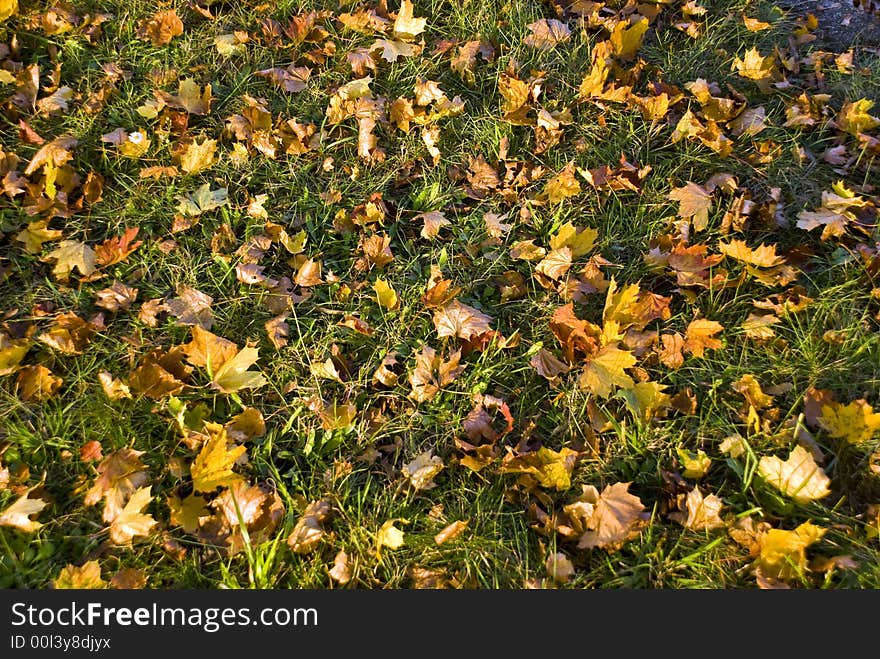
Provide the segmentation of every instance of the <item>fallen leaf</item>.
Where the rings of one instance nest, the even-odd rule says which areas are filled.
[[[684,350],[689,353],[698,358],[702,357],[706,349],[721,349],[723,346],[722,342],[713,336],[724,329],[723,325],[717,322],[706,319],[696,319],[690,322],[686,330],[686,334],[684,346]]]
[[[500,473],[522,473],[534,478],[541,487],[552,488],[562,492],[571,486],[571,474],[574,468],[578,455],[574,450],[564,447],[558,452],[542,446],[538,451],[517,456],[509,453],[503,458]]]
[[[431,240],[437,238],[440,230],[445,226],[451,225],[450,221],[439,211],[432,211],[430,212],[422,213],[412,218],[415,220],[422,220],[424,224],[420,234],[423,238]]]
[[[615,344],[610,344],[603,347],[588,360],[584,366],[578,381],[579,388],[602,398],[606,398],[610,396],[614,387],[631,388],[635,383],[623,370],[636,365],[636,359],[631,352],[622,350]]]
[[[105,498],[103,517],[104,522],[112,522],[122,509],[125,501],[138,489],[143,487],[149,480],[149,471],[139,458],[145,452],[127,448],[123,448],[108,454],[99,464],[96,468],[98,475],[93,484],[85,494],[84,503],[88,506],[94,505]]]
[[[569,40],[571,32],[566,23],[554,19],[540,19],[526,26],[531,32],[523,41],[527,45],[538,48],[541,50],[549,50],[560,44]]]
[[[107,587],[107,582],[102,579],[100,565],[97,560],[91,560],[86,562],[80,567],[70,564],[62,568],[58,576],[53,580],[52,585],[54,589],[103,589]]]
[[[97,299],[94,305],[112,312],[127,311],[133,302],[135,302],[138,294],[138,289],[126,285],[116,280],[110,287],[97,292]]]
[[[445,527],[435,535],[434,540],[436,545],[441,545],[457,537],[467,529],[469,525],[469,520],[456,520]]]
[[[432,455],[431,449],[419,455],[410,462],[403,465],[402,470],[402,474],[416,491],[433,489],[437,484],[433,482],[433,478],[443,470],[444,466],[443,460],[440,457]]]
[[[598,548],[615,549],[620,546],[636,532],[642,517],[644,506],[638,497],[628,492],[630,483],[622,482],[606,486],[600,494],[594,486],[584,486],[584,493],[577,501],[589,505],[590,515],[582,521],[586,529],[579,539],[578,548]]]
[[[11,340],[7,338],[5,334],[0,333],[0,376],[7,375],[14,373],[18,370],[21,362],[32,345],[31,341],[27,339],[17,339]]]
[[[806,549],[821,539],[827,531],[809,522],[804,522],[792,531],[777,529],[770,529],[758,538],[760,552],[754,564],[763,576],[775,579],[795,579],[802,575],[807,568]]]
[[[798,444],[791,452],[788,459],[784,461],[777,457],[764,456],[759,460],[758,473],[770,484],[799,503],[805,503],[825,497],[831,493],[828,487],[830,480],[822,469],[816,463],[811,453]]]
[[[295,554],[308,554],[317,547],[324,535],[323,523],[329,516],[332,510],[331,504],[325,500],[318,500],[310,503],[305,510],[287,539],[287,544]]]
[[[219,487],[225,487],[230,486],[242,480],[240,475],[232,471],[236,462],[246,451],[246,447],[239,445],[229,449],[225,428],[212,434],[202,447],[191,467],[191,473],[193,480],[193,487],[196,492],[210,493]]]
[[[845,405],[832,401],[821,405],[821,414],[817,420],[819,425],[833,437],[844,440],[852,444],[863,444],[869,442],[880,430],[880,413],[873,412],[873,407],[863,399],[859,399]]]
[[[433,317],[433,321],[439,337],[457,337],[467,340],[490,331],[489,323],[493,321],[491,317],[474,308],[462,303],[457,300],[452,300],[436,310]]]
[[[380,528],[376,537],[376,550],[377,556],[381,556],[381,547],[387,547],[393,550],[397,549],[403,546],[404,542],[404,532],[393,525],[398,521],[405,523],[408,521],[404,519],[388,519]]]
[[[191,174],[196,174],[208,168],[214,164],[217,145],[217,141],[209,138],[204,138],[201,142],[193,141],[187,145],[180,155],[180,167],[182,171]]]
[[[109,584],[111,588],[122,590],[136,590],[143,589],[147,582],[147,576],[142,570],[135,568],[123,568],[112,577]]]
[[[39,513],[49,504],[41,498],[30,498],[30,491],[20,497],[3,511],[0,515],[0,526],[7,526],[15,528],[26,533],[32,533],[44,525],[40,522],[30,519],[30,516]]]
[[[47,367],[41,365],[25,366],[18,370],[16,384],[22,401],[42,401],[49,400],[57,394],[63,383],[62,378],[55,376]]]
[[[708,226],[709,212],[712,206],[712,196],[703,187],[692,182],[688,181],[685,186],[673,190],[669,193],[668,198],[679,203],[678,216],[685,219],[692,218],[694,231],[704,231]]]
[[[328,571],[328,575],[336,582],[341,585],[344,585],[350,581],[352,577],[352,567],[350,563],[350,557],[344,550],[340,550],[336,555],[334,559],[333,567]]]
[[[222,393],[234,393],[247,388],[257,388],[267,384],[267,380],[260,372],[246,370],[258,360],[258,348],[246,347],[240,350],[232,357],[223,362],[213,373],[211,385]]]
[[[192,338],[190,343],[180,346],[188,362],[194,366],[208,368],[209,372],[215,373],[217,369],[236,355],[238,349],[235,343],[212,333],[195,324],[192,328]]]
[[[170,523],[179,526],[187,533],[194,533],[199,527],[202,519],[209,516],[209,512],[204,497],[193,493],[182,499],[176,496],[170,496],[167,500],[167,504],[170,511]]]
[[[59,243],[58,247],[47,255],[46,260],[56,260],[52,273],[60,282],[66,282],[75,268],[82,276],[87,277],[93,274],[96,269],[96,253],[92,248],[82,242],[70,240],[64,240]]]
[[[704,497],[699,488],[695,487],[684,497],[684,501],[679,503],[679,507],[682,508],[681,512],[675,512],[668,515],[672,519],[680,523],[687,528],[694,531],[702,531],[715,529],[725,525],[719,514],[723,506],[722,500],[713,494]]]
[[[444,361],[442,356],[438,356],[435,350],[426,344],[416,356],[416,365],[409,377],[411,392],[409,396],[418,402],[430,401],[442,388],[456,380],[467,365],[460,364],[461,350],[451,353],[448,360]]]
[[[575,569],[573,564],[569,558],[563,553],[555,553],[549,555],[545,563],[545,570],[550,578],[559,583],[567,583],[575,573]]]
[[[384,308],[389,310],[393,310],[399,308],[399,300],[395,291],[387,281],[381,278],[377,278],[373,286],[379,305]]]
[[[166,303],[168,311],[177,318],[177,324],[187,326],[195,325],[209,331],[213,323],[213,316],[211,311],[212,297],[194,288],[182,284],[177,287],[178,297],[170,300]]]
[[[134,537],[149,535],[150,531],[158,523],[151,515],[140,512],[152,501],[152,495],[150,494],[151,486],[146,486],[135,491],[123,509],[114,518],[110,525],[109,530],[111,540],[115,545],[131,546]]]
[[[624,61],[633,59],[641,46],[643,38],[649,26],[649,22],[647,18],[643,18],[629,26],[625,20],[619,21],[612,30],[609,40],[612,47],[612,51],[615,56]]]
[[[427,23],[427,18],[414,18],[414,4],[408,0],[401,0],[401,6],[393,25],[393,30],[395,37],[409,42],[424,31]]]
[[[171,9],[158,12],[151,18],[139,29],[138,34],[141,38],[148,38],[154,46],[159,47],[168,45],[174,37],[182,35],[184,26],[181,20],[174,9]]]
[[[15,239],[23,244],[25,251],[31,254],[37,254],[41,252],[43,243],[57,240],[63,236],[63,231],[48,228],[49,220],[39,220],[30,223],[16,235]]]

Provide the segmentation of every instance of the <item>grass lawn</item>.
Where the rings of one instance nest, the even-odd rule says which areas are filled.
[[[880,52],[856,41],[846,52],[827,50],[814,19],[761,0],[691,2],[468,0],[457,2],[184,2],[0,0],[0,586],[8,588],[879,588],[880,576],[880,233],[877,228]]]

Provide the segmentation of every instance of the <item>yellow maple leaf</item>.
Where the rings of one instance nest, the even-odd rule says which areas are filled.
[[[381,547],[387,547],[393,550],[401,547],[404,543],[404,532],[394,526],[395,522],[408,523],[407,519],[388,519],[380,528],[376,537],[376,551],[377,557],[380,557]]]
[[[171,496],[166,500],[171,513],[170,523],[180,526],[186,533],[192,533],[196,531],[200,524],[200,519],[209,515],[209,512],[205,504],[205,499],[201,496],[195,494],[191,494],[182,500],[176,496]]]
[[[232,471],[234,464],[246,451],[246,447],[239,445],[228,450],[226,430],[221,427],[219,431],[212,433],[210,438],[206,441],[191,467],[191,473],[193,480],[193,487],[196,492],[211,492],[219,487],[229,486],[239,481],[243,478]]]
[[[699,358],[703,356],[705,349],[719,349],[723,347],[722,342],[713,336],[724,329],[723,325],[715,321],[704,319],[696,319],[690,322],[686,331],[686,338],[684,350]]]
[[[11,374],[17,371],[20,363],[32,345],[31,341],[27,339],[8,339],[5,334],[0,334],[0,376]]]
[[[4,21],[18,13],[19,7],[18,0],[0,0],[0,22]]]
[[[88,277],[96,271],[96,253],[92,248],[82,242],[71,240],[64,240],[59,243],[57,248],[48,254],[46,259],[56,261],[52,271],[53,275],[61,282],[67,281],[74,268],[82,275]]]
[[[719,251],[729,257],[747,264],[756,266],[769,268],[784,264],[785,258],[776,254],[776,244],[766,245],[762,244],[753,249],[749,248],[745,242],[737,239],[733,239],[728,243],[719,242],[718,247]]]
[[[246,347],[238,351],[235,355],[227,360],[214,372],[211,385],[223,393],[233,393],[246,388],[257,388],[267,383],[266,379],[261,373],[246,370],[258,360],[258,348]]]
[[[577,227],[571,222],[565,222],[550,239],[550,247],[554,250],[564,247],[570,248],[572,258],[577,258],[586,254],[592,249],[598,236],[598,231],[590,227],[582,228]]]
[[[214,163],[217,144],[217,140],[205,138],[201,143],[194,141],[189,144],[180,156],[180,166],[183,171],[192,174],[200,172],[208,168]]]
[[[574,163],[570,162],[554,177],[547,182],[543,191],[539,196],[553,204],[557,204],[569,197],[575,196],[581,192],[581,187],[579,182],[574,175]]]
[[[630,284],[619,289],[616,279],[612,276],[606,294],[606,298],[603,310],[603,323],[607,324],[613,321],[617,323],[619,327],[625,328],[637,321],[634,311],[634,307],[639,297],[640,289],[639,284]]]
[[[826,531],[810,522],[805,522],[792,531],[777,529],[771,529],[759,537],[760,552],[755,562],[755,566],[760,570],[763,576],[775,579],[789,579],[798,577],[807,567],[806,554],[806,549],[823,537]]]
[[[30,223],[15,236],[16,241],[23,243],[25,250],[31,254],[36,254],[41,251],[43,243],[56,240],[62,237],[63,233],[61,230],[48,229],[48,220],[38,220]]]
[[[512,453],[508,453],[503,461],[500,469],[501,473],[523,473],[532,476],[541,487],[552,488],[561,491],[568,489],[571,485],[571,476],[578,453],[571,449],[564,447],[558,452],[542,446],[535,452],[514,457]]]
[[[799,503],[804,503],[825,497],[831,493],[828,487],[830,480],[823,470],[818,466],[810,452],[798,445],[791,452],[788,459],[784,461],[775,456],[765,456],[760,459],[758,470],[759,474],[770,484]]]
[[[746,52],[743,58],[736,57],[732,65],[732,70],[734,70],[742,77],[758,81],[764,80],[770,78],[774,72],[775,62],[775,58],[772,54],[768,56],[762,56],[757,49],[753,47]]]
[[[158,523],[152,516],[141,512],[152,500],[152,495],[150,494],[151,486],[146,486],[135,491],[121,512],[114,518],[109,527],[110,537],[113,543],[119,545],[130,545],[134,537],[148,535],[152,527]]]
[[[384,309],[395,310],[399,305],[399,299],[393,287],[385,280],[381,278],[377,278],[373,287],[376,293],[378,302]]]
[[[695,231],[701,231],[707,229],[709,213],[712,206],[712,196],[703,187],[692,182],[688,181],[685,186],[674,189],[669,193],[668,198],[679,203],[678,216],[685,219],[692,218],[693,226]]]
[[[625,21],[621,21],[616,25],[612,31],[609,39],[612,46],[613,54],[620,59],[625,61],[633,59],[641,46],[643,38],[649,26],[649,22],[647,18],[643,18],[629,27]]]
[[[37,521],[30,519],[31,515],[38,513],[44,509],[49,503],[39,498],[29,498],[30,491],[20,497],[0,514],[0,526],[8,526],[16,528],[24,532],[31,533],[39,529],[43,524]]]
[[[393,28],[394,34],[396,38],[406,41],[410,41],[423,32],[426,26],[427,18],[414,18],[414,4],[408,0],[402,0],[400,9],[395,20]]]
[[[633,381],[623,370],[635,365],[636,359],[631,352],[619,349],[617,343],[604,346],[591,358],[587,362],[583,369],[578,382],[580,388],[603,398],[610,397],[613,387],[631,388],[635,385]]]
[[[663,385],[652,381],[636,383],[632,388],[621,390],[619,394],[623,397],[633,414],[643,422],[648,422],[661,411],[671,406],[671,397],[664,392],[668,385]]]
[[[102,579],[100,565],[97,560],[89,560],[80,567],[70,564],[64,567],[53,581],[52,584],[55,589],[102,589],[107,587],[107,582]]]
[[[872,407],[863,399],[859,399],[845,405],[835,402],[822,406],[819,424],[835,438],[842,439],[852,444],[860,444],[870,441],[880,429],[880,413],[875,413]]]
[[[880,119],[873,116],[868,113],[875,103],[867,99],[863,98],[853,102],[846,102],[842,107],[839,115],[837,121],[841,128],[848,133],[857,137],[859,133],[864,133],[880,126]]]

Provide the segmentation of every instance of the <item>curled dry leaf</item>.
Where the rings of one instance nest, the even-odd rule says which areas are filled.
[[[330,502],[323,500],[318,500],[310,503],[305,510],[287,539],[287,543],[293,552],[299,554],[306,554],[316,549],[325,533],[323,524],[333,510]]]
[[[670,513],[669,517],[691,530],[698,531],[710,530],[724,526],[724,522],[720,519],[719,514],[723,506],[722,500],[713,494],[704,497],[699,488],[697,486],[685,496],[679,495],[678,505],[681,512]]]
[[[405,478],[415,490],[429,490],[437,486],[432,479],[443,470],[445,466],[441,457],[432,455],[432,450],[429,450],[419,455],[409,463],[404,464],[401,471]]]
[[[347,584],[352,579],[352,571],[351,559],[347,552],[340,550],[335,557],[333,565],[328,571],[329,576],[337,583],[341,585]]]
[[[434,540],[437,545],[441,545],[456,538],[464,532],[468,528],[469,520],[457,520],[451,523],[435,535]]]

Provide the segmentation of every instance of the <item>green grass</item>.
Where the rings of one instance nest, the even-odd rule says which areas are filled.
[[[140,290],[132,310],[110,314],[80,355],[69,355],[36,341],[22,364],[41,364],[63,379],[62,390],[48,401],[22,400],[13,374],[0,377],[0,464],[10,469],[10,482],[0,486],[0,512],[31,486],[49,504],[33,534],[0,525],[0,587],[49,588],[63,567],[98,559],[106,581],[125,566],[143,570],[149,588],[331,588],[328,570],[340,549],[349,554],[353,588],[417,587],[414,568],[434,571],[446,585],[467,588],[518,588],[545,577],[547,556],[562,551],[576,569],[564,588],[753,588],[753,557],[723,529],[693,532],[669,518],[673,497],[663,475],[681,470],[677,450],[705,451],[713,461],[699,488],[723,499],[726,525],[747,516],[787,531],[808,520],[827,530],[808,558],[850,555],[857,570],[805,571],[788,585],[807,588],[880,588],[878,540],[867,533],[866,506],[880,502],[880,476],[868,464],[878,440],[846,447],[822,430],[811,429],[826,459],[832,494],[816,502],[798,504],[754,475],[758,459],[792,449],[792,427],[809,386],[831,390],[841,403],[862,398],[880,409],[880,337],[876,278],[854,252],[858,242],[872,248],[878,232],[830,242],[794,227],[799,211],[815,209],[835,181],[871,186],[878,168],[867,150],[845,173],[819,158],[825,149],[842,142],[857,156],[860,146],[824,120],[811,130],[785,126],[787,106],[803,92],[829,94],[830,119],[846,100],[878,99],[880,63],[875,52],[857,48],[851,75],[827,64],[821,90],[805,69],[770,94],[730,70],[734,56],[786,48],[797,18],[764,1],[707,2],[701,37],[692,39],[673,27],[681,10],[666,4],[638,52],[645,68],[633,92],[647,96],[651,80],[680,87],[701,77],[766,109],[768,128],[754,138],[738,138],[727,159],[695,141],[669,142],[678,115],[700,106],[689,93],[663,120],[647,120],[633,107],[578,99],[578,88],[604,30],[580,28],[570,16],[571,40],[545,52],[527,45],[528,23],[555,16],[545,3],[517,1],[415,2],[416,16],[428,17],[423,55],[376,64],[371,89],[390,103],[425,78],[464,102],[464,113],[439,120],[441,161],[435,167],[416,126],[406,135],[389,122],[374,129],[386,160],[371,164],[358,159],[356,121],[330,126],[324,113],[334,89],[354,78],[345,55],[374,41],[328,18],[321,43],[274,45],[259,32],[261,19],[286,22],[309,6],[341,13],[332,2],[212,3],[213,22],[175,2],[185,33],[159,48],[137,36],[138,25],[155,11],[155,3],[76,0],[76,14],[111,14],[92,44],[78,30],[51,35],[27,22],[50,5],[23,0],[21,14],[0,25],[0,42],[19,41],[10,61],[39,65],[44,87],[57,60],[61,82],[78,94],[69,111],[56,117],[20,113],[42,137],[76,136],[72,166],[83,177],[92,170],[105,177],[102,201],[50,222],[64,237],[94,245],[136,225],[145,244],[94,282],[58,282],[44,259],[55,243],[28,255],[14,237],[30,221],[21,198],[0,197],[0,330],[11,337],[46,330],[54,312],[97,313],[96,293],[117,279]],[[97,376],[103,370],[124,381],[144,354],[190,341],[190,330],[169,318],[153,329],[137,318],[141,302],[173,298],[182,284],[212,296],[213,332],[238,344],[256,344],[267,385],[232,396],[212,392],[204,368],[179,398],[220,424],[250,405],[264,414],[267,433],[246,443],[248,460],[235,471],[278,492],[285,514],[271,537],[231,556],[171,523],[166,497],[193,490],[186,468],[199,452],[183,441],[166,400],[106,398]],[[697,397],[697,413],[640,422],[618,396],[602,399],[578,388],[578,366],[554,388],[528,364],[538,344],[560,356],[549,318],[568,301],[533,278],[535,264],[509,256],[513,242],[530,239],[543,246],[566,221],[599,230],[594,251],[612,262],[605,276],[671,298],[671,317],[647,328],[683,333],[697,312],[724,325],[722,348],[687,358],[679,369],[640,359],[643,375],[674,394],[689,388]],[[735,287],[681,290],[670,272],[649,267],[644,258],[652,241],[669,233],[678,208],[668,191],[722,172],[732,174],[757,205],[778,197],[787,226],[778,226],[771,213],[725,235],[721,222],[732,196],[716,196],[706,231],[691,234],[691,244],[741,240],[803,250],[796,279],[814,302],[774,325],[777,340],[758,344],[740,329],[755,302],[786,289],[745,277]],[[236,254],[211,252],[212,237],[226,224],[239,245],[263,232],[265,221],[246,214],[250,199],[265,193],[269,220],[308,237],[305,254],[335,276],[289,309],[290,343],[276,351],[266,338],[266,293],[235,278]],[[492,316],[492,328],[507,337],[519,332],[519,346],[471,352],[462,375],[427,403],[410,400],[407,376],[425,343],[446,357],[458,340],[438,338],[431,315],[420,299],[433,264],[462,289],[459,300]],[[568,489],[527,488],[495,465],[476,473],[458,463],[464,454],[455,445],[477,393],[504,398],[516,423],[499,446],[582,450]],[[80,446],[94,439],[106,455],[125,446],[143,451],[155,498],[147,510],[160,524],[131,547],[115,547],[108,539],[100,507],[82,504],[98,465],[80,460]],[[626,481],[651,517],[640,533],[613,551],[587,549],[541,527],[540,514],[556,515],[588,485],[602,487]],[[211,113],[189,117],[188,135],[217,139],[220,159],[204,172],[156,180],[137,176],[142,167],[171,165],[175,136],[136,111],[158,89],[177,94],[178,78],[213,86]],[[240,165],[228,158],[234,139],[224,131],[226,118],[245,108],[244,95],[264,99],[274,118],[316,124],[321,144],[311,152],[270,159],[255,151]],[[544,77],[539,102],[549,111],[570,108],[573,119],[558,145],[537,155],[533,129],[502,121],[498,77],[507,68]],[[547,180],[569,162],[582,169],[618,164],[623,153],[631,163],[652,168],[639,191],[595,191],[581,178],[582,193],[553,206],[536,200]],[[477,153],[494,164],[505,142],[509,160],[540,164],[545,173],[511,198],[473,199],[465,191],[467,167]],[[394,260],[380,272],[357,269],[359,234],[335,231],[334,216],[364,203],[378,192],[390,211],[383,225],[367,229],[390,236]],[[467,85],[433,49],[440,40],[492,40],[496,57],[477,61],[474,86]],[[732,384],[748,373],[777,392],[763,430],[748,431]],[[293,553],[285,543],[308,502],[322,498],[334,506],[321,542],[308,554]],[[178,198],[205,184],[229,189],[229,205],[204,213],[188,231],[171,233]],[[401,475],[402,466],[429,448],[446,463],[434,489],[414,491]],[[143,159],[122,158],[100,137],[118,128],[147,130],[154,144]],[[312,397],[354,404],[359,412],[350,427],[327,431],[306,402]],[[288,95],[254,72],[295,63],[313,69],[305,91]],[[16,115],[0,119],[0,147],[27,163],[40,147],[20,141]],[[88,113],[82,102],[101,85],[109,62],[128,72],[98,112]],[[398,386],[382,390],[371,385],[373,372],[391,350],[402,367]],[[335,355],[352,366],[343,383],[314,376],[309,366]],[[294,276],[287,255],[277,244],[259,261],[268,277]],[[215,36],[235,30],[252,35],[243,51],[223,58],[212,45]],[[423,239],[416,214],[438,210],[451,222],[434,242]],[[377,551],[376,534],[392,518],[406,535],[402,548]],[[388,280],[402,301],[397,311],[379,307],[372,286],[378,275]],[[525,295],[503,301],[496,280],[511,270],[524,278]],[[499,241],[489,240],[482,216],[505,213],[513,229]],[[737,432],[747,439],[751,453],[737,460],[720,453],[721,441]],[[601,324],[604,294],[575,304],[577,316]],[[470,520],[466,532],[441,546],[432,538],[454,520]],[[337,324],[349,313],[368,322],[375,332],[367,337]],[[328,40],[337,48],[322,66],[303,57]],[[763,140],[775,142],[777,156],[763,163],[749,159]],[[748,32],[741,15],[768,20],[771,30]],[[737,277],[742,267],[727,258],[720,266]],[[822,45],[808,42],[797,49],[801,58]],[[841,344],[822,339],[826,330],[840,331]],[[1,84],[0,100],[11,96],[15,85]],[[597,412],[611,420],[599,431]],[[321,198],[338,191],[338,203]],[[186,552],[168,550],[170,539]]]

